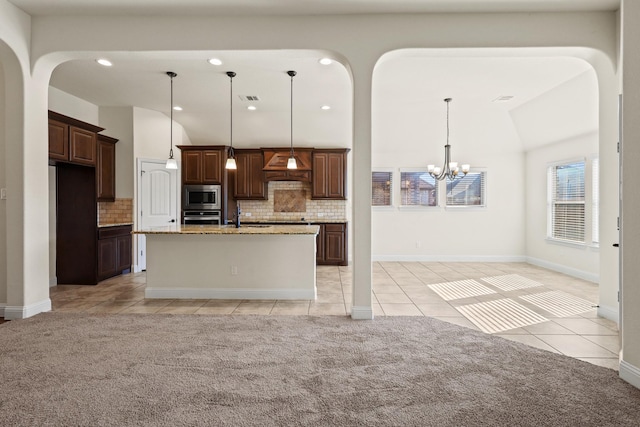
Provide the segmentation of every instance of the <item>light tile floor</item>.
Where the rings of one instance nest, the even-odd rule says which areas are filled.
[[[373,266],[373,307],[375,316],[427,316],[485,332],[489,331],[501,337],[617,370],[620,345],[616,322],[597,317],[595,306],[598,300],[598,288],[596,284],[524,263],[459,263],[375,262]],[[50,289],[53,311],[97,313],[171,313],[209,315],[236,315],[251,314],[274,315],[348,315],[352,298],[352,271],[350,267],[317,266],[318,295],[316,301],[252,300],[156,300],[144,299],[145,273],[130,274],[109,279],[95,286],[60,285]],[[553,291],[562,301],[544,302],[540,294]]]

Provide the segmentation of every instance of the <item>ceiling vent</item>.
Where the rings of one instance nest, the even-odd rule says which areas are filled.
[[[240,95],[239,98],[243,101],[255,102],[260,100],[259,96],[255,95]]]
[[[513,99],[515,97],[511,95],[506,95],[504,96],[499,96],[491,101],[494,102],[507,102]]]

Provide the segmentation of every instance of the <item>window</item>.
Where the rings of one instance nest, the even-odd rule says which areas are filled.
[[[401,171],[401,206],[437,206],[438,194],[438,186],[436,180],[425,170],[420,171]]]
[[[372,206],[392,206],[392,172],[372,172]]]
[[[585,242],[585,184],[584,180],[585,162],[578,162],[549,166],[548,171],[548,213],[550,221],[548,229],[549,238],[575,242]]]
[[[485,198],[486,176],[486,172],[470,172],[464,177],[452,181],[446,180],[446,207],[466,206],[484,207],[486,203]]]
[[[599,241],[599,159],[595,158],[592,163],[592,242],[598,245]]]

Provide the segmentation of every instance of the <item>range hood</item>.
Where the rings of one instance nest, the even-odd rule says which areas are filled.
[[[298,166],[296,170],[287,169],[287,163],[290,156],[290,149],[286,148],[262,148],[264,159],[264,165],[263,169],[265,181],[298,181],[311,182],[312,162],[312,148],[294,148],[294,156]]]

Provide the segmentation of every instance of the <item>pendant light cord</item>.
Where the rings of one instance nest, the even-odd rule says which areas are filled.
[[[451,99],[452,98],[450,98],[445,99],[445,100],[447,104],[446,124],[447,133],[447,137],[446,142],[447,140],[447,145],[449,145],[449,106]]]
[[[290,149],[291,153],[290,154],[292,158],[294,156],[293,147],[293,78],[295,74],[290,72],[290,78],[291,76],[290,82],[291,80],[290,86],[291,84],[290,95]]]
[[[172,142],[173,134],[173,109],[174,105],[173,98],[173,80],[175,76],[175,73],[169,74],[170,76],[170,104],[171,102],[170,109],[170,154],[169,158],[173,160],[173,146]]]

